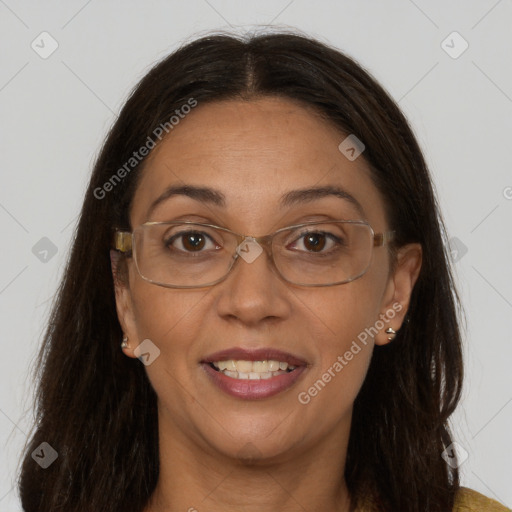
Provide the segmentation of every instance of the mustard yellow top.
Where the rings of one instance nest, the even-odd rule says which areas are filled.
[[[471,489],[462,487],[457,493],[455,502],[453,512],[512,512],[512,509],[506,507],[498,502],[483,495]],[[373,512],[375,509],[368,502],[367,506],[358,509],[358,512]]]
[[[454,512],[509,512],[512,510],[504,506],[498,502],[483,495],[473,490],[466,488],[461,488],[457,495],[454,508]]]

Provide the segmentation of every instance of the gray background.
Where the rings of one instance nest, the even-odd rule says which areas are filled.
[[[183,42],[210,29],[248,30],[258,23],[294,27],[335,45],[357,59],[386,87],[410,119],[432,171],[454,250],[455,267],[467,316],[466,341],[467,380],[462,405],[453,420],[457,441],[470,457],[461,466],[464,484],[512,506],[512,449],[510,438],[512,421],[511,344],[512,286],[510,221],[512,216],[512,115],[512,0],[450,1],[435,0],[351,1],[260,0],[251,3],[232,0],[151,1],[51,1],[42,3],[0,0],[0,84],[1,150],[0,226],[2,235],[0,278],[1,336],[0,381],[0,510],[7,512],[21,511],[14,484],[18,455],[30,427],[32,383],[28,376],[63,266],[92,164],[107,130],[131,88],[152,65]],[[59,46],[50,56],[53,41]]]

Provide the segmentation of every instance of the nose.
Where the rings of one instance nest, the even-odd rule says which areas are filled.
[[[235,320],[246,325],[255,326],[261,323],[275,322],[286,317],[290,314],[291,305],[289,298],[290,292],[288,284],[281,279],[273,267],[270,254],[251,239],[248,239],[246,244],[242,243],[238,250],[238,260],[226,280],[218,284],[219,296],[217,302],[218,314],[226,319]]]

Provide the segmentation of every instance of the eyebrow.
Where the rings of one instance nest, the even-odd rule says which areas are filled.
[[[310,202],[325,197],[334,196],[349,201],[354,206],[363,217],[365,217],[365,213],[361,204],[349,193],[341,187],[329,185],[330,186],[317,187],[294,190],[283,195],[280,202],[281,207],[288,207],[298,203]]]
[[[154,201],[153,201],[148,210],[147,215],[147,219],[157,206],[164,201],[174,196],[181,195],[194,199],[200,202],[208,203],[216,205],[216,206],[225,207],[226,203],[225,195],[221,192],[207,187],[201,187],[190,185],[171,185]]]
[[[293,190],[286,193],[282,196],[279,203],[281,208],[289,207],[294,205],[313,201],[325,197],[334,196],[349,201],[358,211],[365,218],[364,210],[362,206],[354,197],[341,187],[329,185],[331,186],[316,187]],[[189,197],[200,202],[207,203],[222,207],[226,207],[226,196],[220,191],[207,187],[203,187],[191,185],[170,185],[150,206],[147,213],[147,218],[158,205],[171,197],[180,195]]]

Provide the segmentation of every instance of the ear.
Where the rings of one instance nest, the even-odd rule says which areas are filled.
[[[394,337],[392,333],[385,333],[386,329],[391,328],[395,331],[399,330],[403,323],[404,319],[409,307],[411,295],[420,272],[422,261],[422,250],[421,245],[417,243],[413,243],[400,247],[397,252],[395,264],[387,284],[383,300],[380,318],[385,325],[375,336],[375,345],[384,345],[391,342]]]
[[[116,308],[118,319],[124,334],[128,339],[128,347],[122,349],[125,354],[130,357],[135,358],[134,350],[138,345],[138,337],[132,299],[128,281],[127,269],[122,268],[123,262],[121,261],[122,255],[117,251],[111,249],[110,254],[111,266],[113,278],[115,293]]]

